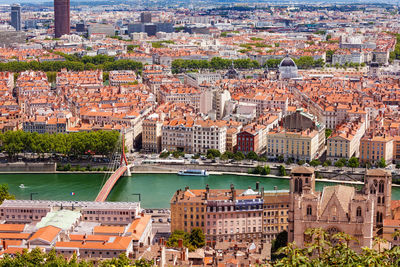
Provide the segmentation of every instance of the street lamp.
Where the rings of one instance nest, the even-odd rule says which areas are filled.
[[[38,194],[40,193],[37,193],[33,192],[35,193],[30,193],[30,200],[33,200],[33,195]]]
[[[139,203],[141,200],[141,194],[139,193],[134,193],[131,195],[137,195],[139,198]]]

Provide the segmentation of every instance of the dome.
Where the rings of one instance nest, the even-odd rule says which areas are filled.
[[[280,66],[281,67],[296,67],[296,66],[295,62],[289,57],[287,56],[281,61]]]

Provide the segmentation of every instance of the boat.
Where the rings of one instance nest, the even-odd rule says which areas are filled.
[[[182,170],[178,172],[178,175],[185,176],[207,176],[209,175],[207,171],[205,170]]]
[[[26,188],[24,184],[20,184],[19,188],[23,189]]]

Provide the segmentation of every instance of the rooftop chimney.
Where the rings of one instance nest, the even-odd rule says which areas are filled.
[[[179,248],[183,248],[183,241],[184,240],[180,239],[178,241],[178,246]]]
[[[256,190],[259,191],[259,184],[260,184],[258,180],[256,183]]]

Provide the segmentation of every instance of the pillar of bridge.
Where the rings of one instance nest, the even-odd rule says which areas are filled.
[[[129,177],[133,174],[131,174],[131,170],[130,169],[131,165],[127,165],[127,169],[124,173],[123,176],[125,177]]]

